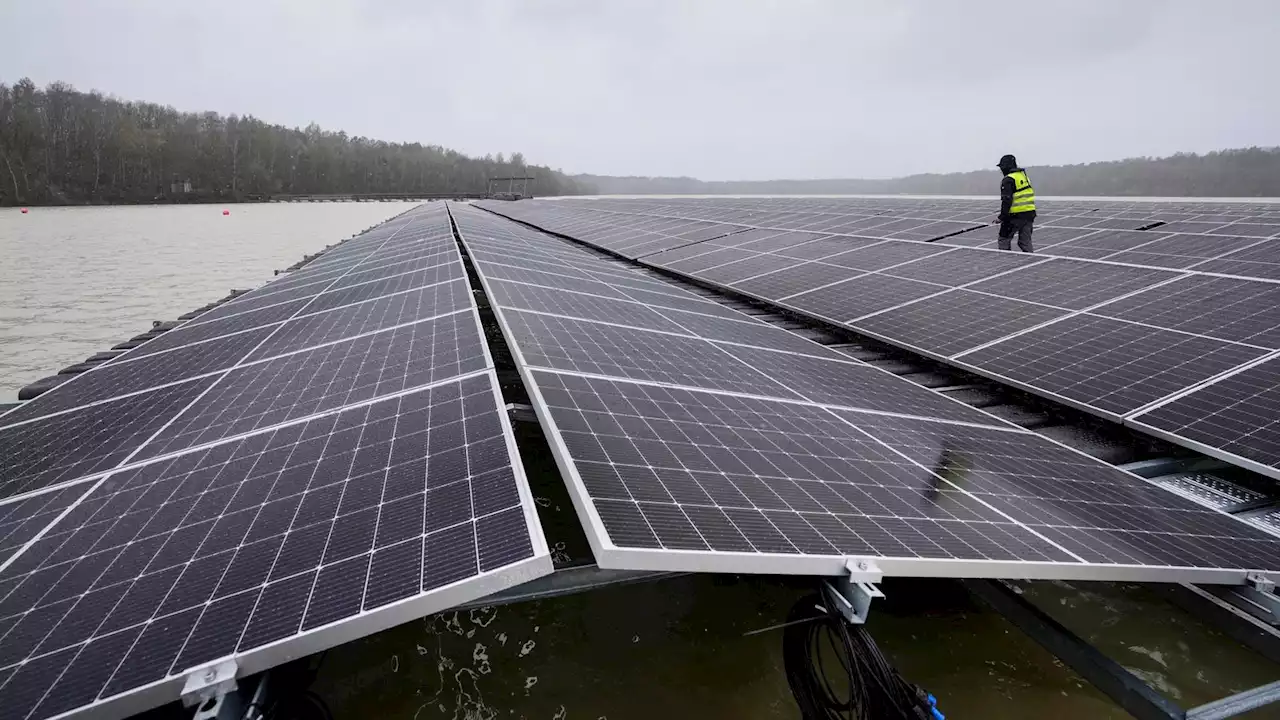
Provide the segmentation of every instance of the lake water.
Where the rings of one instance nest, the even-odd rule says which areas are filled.
[[[153,320],[167,320],[228,295],[229,289],[255,287],[297,260],[408,209],[414,203],[233,204],[227,217],[217,205],[133,206],[102,208],[33,208],[25,216],[16,208],[0,208],[0,403],[15,400],[18,388],[150,329]]]
[[[806,581],[700,575],[680,577],[493,609],[447,613],[401,626],[328,652],[314,687],[339,720],[381,718],[492,720],[503,718],[641,720],[799,718],[783,673],[780,632],[745,633],[780,623],[793,603],[814,587]],[[154,319],[166,320],[225,295],[231,287],[252,287],[300,258],[408,208],[408,203],[233,205],[225,218],[217,206],[33,209],[29,215],[0,209],[0,399],[12,399],[18,387],[146,330]],[[948,718],[1119,719],[1128,716],[1006,621],[943,581],[885,582],[887,600],[873,607],[869,630],[906,677],[934,692]],[[1146,588],[1131,585],[1035,583],[1026,587],[1029,598],[1187,708],[1280,678],[1280,669],[1162,601]],[[524,457],[550,540],[562,560],[588,557],[555,468],[536,445],[536,429],[520,431]],[[1280,708],[1269,708],[1241,717],[1280,718]]]

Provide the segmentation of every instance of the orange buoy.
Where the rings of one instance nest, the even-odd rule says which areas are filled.
[[[230,213],[228,209],[225,209],[222,211],[222,215],[227,216],[230,214]]]
[[[28,214],[28,208],[24,207],[22,208],[21,209],[21,213],[24,214]]]

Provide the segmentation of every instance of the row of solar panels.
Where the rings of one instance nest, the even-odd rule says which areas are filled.
[[[626,266],[470,209],[455,212],[458,228],[481,277],[602,566],[642,569],[836,574],[849,556],[870,556],[892,574],[1159,579],[1211,578],[1225,568],[1276,564],[1277,539],[1162,490],[1092,458],[799,337],[693,296],[671,282],[626,270]]]
[[[695,200],[692,207],[668,205],[669,200],[575,201],[574,206],[608,208],[590,217],[558,218],[576,232],[597,236],[596,241],[636,257],[752,228],[893,239],[940,240],[969,247],[995,247],[994,214],[988,201],[938,200],[906,201],[875,200],[872,206],[861,206],[856,199],[821,200],[829,210],[837,202],[843,213],[772,209],[795,202],[787,199],[754,199],[757,209],[740,205],[748,200]],[[1091,203],[1046,201],[1040,204],[1035,245],[1041,250],[1052,247],[1055,255],[1172,268],[1193,268],[1198,271],[1280,280],[1280,254],[1269,240],[1280,236],[1280,206],[1263,204],[1255,206],[1215,203]]]
[[[576,203],[596,210],[730,223],[747,223],[755,226],[827,232],[843,232],[846,227],[852,230],[886,221],[911,219],[961,222],[994,220],[995,208],[992,201],[948,198],[730,198],[696,199],[581,200]],[[1138,229],[1164,223],[1172,225],[1181,232],[1195,232],[1226,223],[1239,224],[1243,229],[1255,224],[1275,226],[1280,220],[1280,209],[1273,203],[1226,203],[1210,201],[1176,202],[1042,200],[1039,205],[1042,220],[1069,226],[1117,229]],[[1256,229],[1235,234],[1266,236],[1271,235]]]
[[[175,699],[192,669],[231,658],[245,675],[550,573],[551,562],[518,457],[448,214],[439,206],[410,212],[335,248],[304,268],[227,303],[0,416],[0,717],[123,716]]]
[[[861,235],[851,236],[734,226],[729,234],[698,242],[678,242],[681,226],[667,227],[671,240],[658,252],[650,241],[637,245],[615,219],[653,217],[601,213],[572,202],[540,202],[495,210],[662,268],[725,287],[859,331],[1106,416],[1277,478],[1280,474],[1280,284],[1270,279],[1271,269],[1252,278],[1200,271],[1201,263],[1182,269],[1061,257],[1080,247],[1124,253],[1193,236],[1173,234],[1139,246],[1133,237],[1154,231],[1045,229],[1052,239],[1043,254],[1028,255],[965,247],[968,236],[994,233],[987,229],[925,242]],[[1210,263],[1225,262],[1242,247],[1271,262],[1252,262],[1253,266],[1280,267],[1280,239],[1203,234],[1196,236]],[[1216,218],[1243,217],[1256,221],[1261,213],[1223,211]],[[633,211],[643,201],[625,201]]]

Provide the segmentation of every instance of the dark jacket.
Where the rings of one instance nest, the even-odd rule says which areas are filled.
[[[1014,217],[1009,214],[1015,189],[1015,184],[1012,178],[1008,177],[1008,173],[1021,170],[1023,168],[1013,167],[1000,167],[1001,171],[1006,174],[1002,179],[1000,191],[1001,199],[1000,211],[997,220],[1003,222]],[[1034,210],[1029,212],[1016,214],[1016,217],[1033,221],[1037,214]]]

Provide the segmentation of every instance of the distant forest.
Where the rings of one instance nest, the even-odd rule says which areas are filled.
[[[994,195],[999,179],[995,169],[951,174],[925,174],[885,180],[850,179],[707,182],[685,177],[569,176],[546,167],[527,164],[521,154],[472,157],[435,145],[389,142],[324,130],[314,123],[303,129],[269,124],[250,116],[183,112],[153,103],[124,101],[95,92],[81,92],[62,82],[40,88],[25,78],[10,86],[0,83],[0,205],[89,204],[255,200],[282,194],[372,193],[483,193],[489,178],[529,173],[537,177],[531,192],[537,195],[604,194],[939,194]],[[1044,195],[1198,196],[1280,197],[1280,148],[1250,148],[1207,153],[1061,166],[1028,167],[1038,192]]]
[[[1202,155],[1182,153],[1166,158],[1141,158],[1063,166],[1028,166],[1028,173],[1039,195],[1109,196],[1157,196],[1280,197],[1280,147],[1223,150]],[[996,169],[960,173],[915,175],[887,180],[843,179],[708,182],[686,177],[626,177],[578,175],[573,179],[601,194],[902,194],[993,195],[998,192],[999,174]]]
[[[540,195],[574,194],[588,190],[559,172],[526,163],[521,153],[474,158],[439,146],[414,143],[392,143],[323,130],[314,124],[302,129],[269,124],[250,116],[182,112],[153,103],[124,101],[93,92],[81,92],[62,82],[39,88],[27,78],[9,86],[0,83],[0,205],[236,201],[281,194],[440,192],[485,192],[488,178],[530,173],[537,178],[532,191]]]

